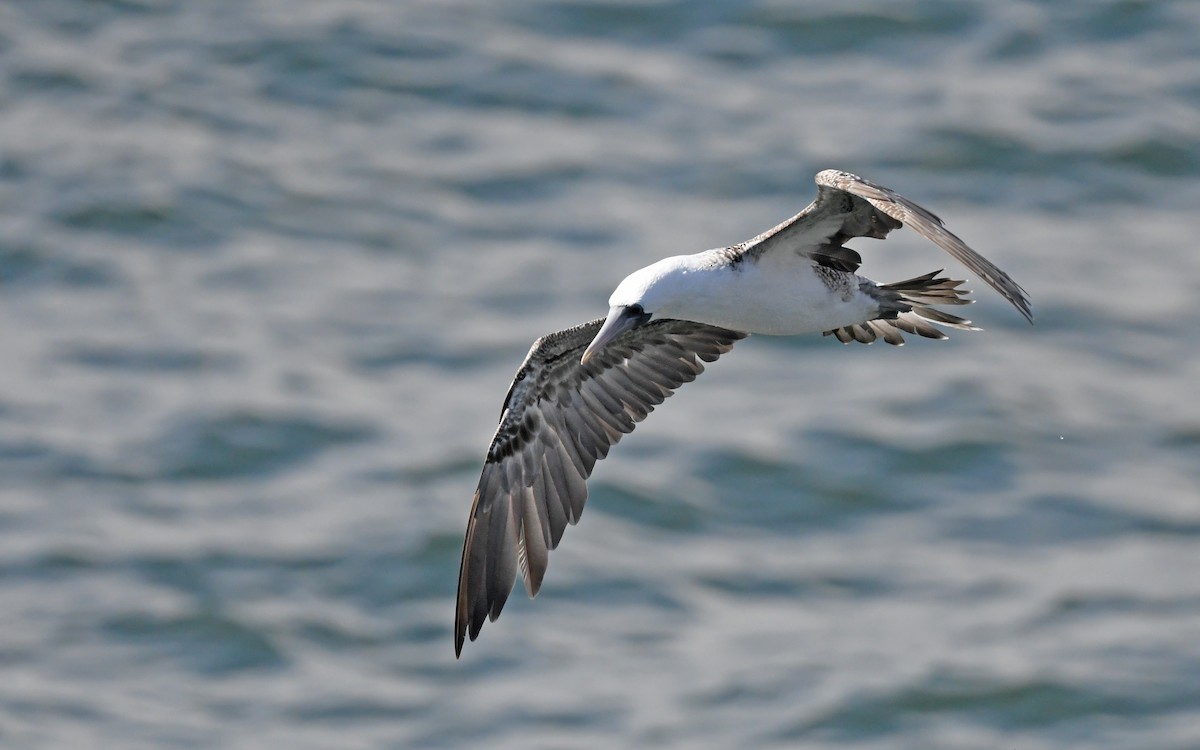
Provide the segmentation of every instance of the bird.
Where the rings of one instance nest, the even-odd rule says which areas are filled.
[[[947,338],[939,328],[979,330],[968,320],[936,308],[970,303],[961,281],[943,277],[940,270],[895,283],[879,284],[856,273],[863,258],[844,243],[858,237],[882,239],[905,224],[953,257],[1004,297],[1032,324],[1030,296],[1011,277],[948,230],[939,217],[892,190],[847,172],[829,169],[816,174],[817,197],[798,214],[751,239],[732,246],[665,258],[624,277],[610,297],[607,316],[537,338],[520,366],[503,403],[499,423],[486,456],[469,515],[458,578],[454,633],[456,658],[460,657],[466,637],[475,641],[485,621],[497,619],[520,574],[529,597],[536,597],[546,572],[549,551],[557,547],[567,526],[578,523],[588,494],[587,481],[597,461],[665,399],[749,334],[788,335],[822,332],[844,343],[882,341],[900,346],[903,332],[933,339]]]

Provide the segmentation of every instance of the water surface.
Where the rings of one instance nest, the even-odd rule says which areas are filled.
[[[1199,292],[1200,6],[1186,1],[725,3],[715,2],[326,3],[41,0],[0,8],[0,745],[17,748],[462,748],[794,747],[1171,749],[1200,746],[1200,338],[1194,323]],[[510,377],[534,337],[602,315],[609,290],[629,271],[662,256],[745,240],[811,200],[813,173],[828,166],[855,171],[921,201],[1030,290],[1038,320],[1032,328],[978,281],[972,316],[986,331],[903,347],[844,347],[823,337],[748,340],[666,404],[598,468],[583,523],[567,532],[536,602],[519,595],[455,662],[450,628],[461,536],[480,464]],[[899,232],[885,245],[860,240],[867,274],[886,282],[954,264],[915,236]]]

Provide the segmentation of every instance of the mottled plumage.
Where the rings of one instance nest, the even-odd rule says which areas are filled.
[[[713,362],[745,334],[681,320],[654,321],[621,336],[585,365],[578,360],[605,320],[599,320],[545,336],[535,342],[518,371],[502,409],[500,423],[487,455],[467,527],[460,573],[456,619],[456,652],[461,651],[464,635],[475,638],[486,617],[498,616],[513,586],[518,568],[530,595],[536,595],[547,567],[547,551],[556,547],[567,525],[577,523],[587,496],[586,482],[597,460],[678,387],[703,372],[703,362]]]

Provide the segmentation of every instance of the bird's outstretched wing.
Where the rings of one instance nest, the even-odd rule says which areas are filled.
[[[474,498],[464,542],[456,603],[455,648],[459,655],[466,637],[475,640],[486,618],[497,619],[513,587],[518,568],[531,597],[537,594],[547,566],[548,551],[556,547],[567,525],[578,522],[587,494],[586,480],[596,464],[618,440],[682,384],[690,381],[746,334],[687,321],[664,319],[650,322],[622,335],[582,365],[581,355],[604,321],[600,319],[537,339],[518,371],[503,406],[499,426],[489,449]]]
[[[756,258],[767,252],[788,249],[810,258],[820,265],[848,272],[856,271],[861,262],[861,255],[843,244],[851,238],[860,237],[884,238],[892,229],[907,225],[948,253],[977,275],[1004,297],[1032,323],[1033,318],[1027,294],[1010,276],[968,246],[957,236],[945,228],[942,220],[931,212],[891,190],[850,173],[829,169],[817,174],[818,195],[814,201],[797,215],[731,250],[750,258]]]

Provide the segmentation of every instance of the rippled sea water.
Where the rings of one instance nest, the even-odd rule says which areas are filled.
[[[1200,748],[1200,212],[1200,4],[1183,0],[736,2],[476,2],[41,0],[0,6],[0,738],[3,748],[1125,748]],[[744,240],[810,201],[813,173],[828,166],[858,172],[921,201],[1030,290],[1038,323],[1031,327],[979,282],[972,316],[986,331],[903,347],[844,347],[821,337],[747,340],[667,403],[599,465],[584,521],[568,531],[537,601],[519,594],[456,662],[451,632],[460,540],[483,454],[511,376],[534,337],[604,314],[608,293],[627,272],[660,257]],[[859,244],[866,273],[884,282],[955,264],[909,232]]]

